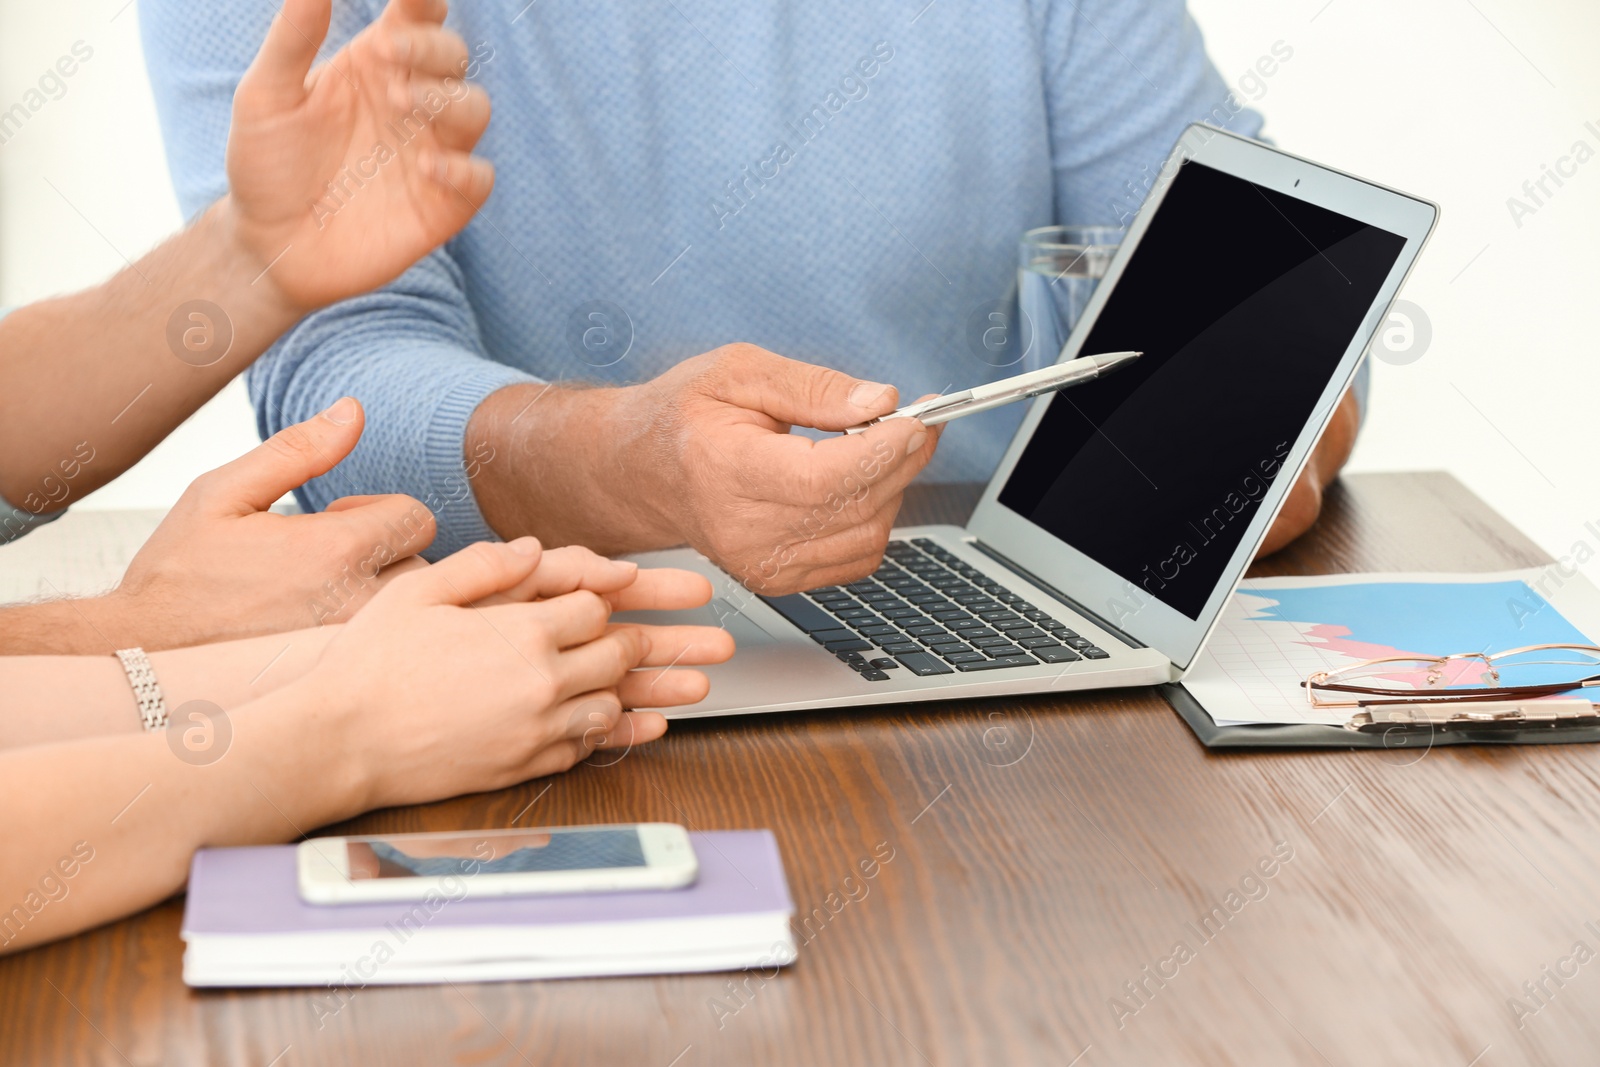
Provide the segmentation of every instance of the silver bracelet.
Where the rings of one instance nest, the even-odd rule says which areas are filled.
[[[164,730],[167,726],[169,714],[163,694],[147,655],[140,647],[116,651],[116,655],[123,667],[138,703],[140,715],[146,731]]]

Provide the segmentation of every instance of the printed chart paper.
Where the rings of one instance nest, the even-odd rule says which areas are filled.
[[[1196,665],[1185,676],[1182,683],[1219,725],[1306,723],[1344,725],[1352,709],[1312,708],[1301,682],[1314,671],[1332,670],[1374,658],[1402,655],[1433,656],[1464,652],[1492,652],[1541,643],[1592,643],[1600,633],[1600,592],[1574,569],[1551,567],[1483,574],[1400,573],[1259,579],[1242,582]]]

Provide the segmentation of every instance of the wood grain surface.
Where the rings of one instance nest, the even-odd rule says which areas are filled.
[[[370,815],[335,830],[376,832],[644,820],[678,821],[694,828],[771,827],[778,836],[798,909],[799,962],[770,980],[763,973],[365,989],[319,1023],[314,990],[192,993],[180,983],[180,900],[67,941],[0,961],[0,1060],[7,1064],[619,1064],[684,1067],[712,1064],[1362,1064],[1496,1065],[1600,1063],[1600,935],[1600,834],[1600,746],[1209,755],[1153,691],[1128,690],[674,724],[667,738],[614,762],[492,794]],[[1258,575],[1387,569],[1482,570],[1544,563],[1541,553],[1447,475],[1354,476],[1333,490],[1323,522],[1307,538],[1256,568]],[[925,490],[908,505],[904,521],[959,521],[974,492]],[[857,863],[890,849],[893,857],[866,881]],[[1544,984],[1537,1002],[1522,983]]]

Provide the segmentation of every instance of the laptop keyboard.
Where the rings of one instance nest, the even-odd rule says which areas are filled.
[[[888,681],[891,670],[905,669],[918,677],[1104,659],[1110,654],[930,539],[889,542],[882,566],[869,578],[845,586],[829,587],[781,597],[762,597],[764,601],[869,681]]]

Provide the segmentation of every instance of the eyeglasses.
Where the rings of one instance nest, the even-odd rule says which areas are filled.
[[[1333,670],[1313,673],[1303,682],[1311,707],[1324,708],[1459,701],[1502,701],[1549,696],[1600,685],[1600,646],[1570,644],[1539,644],[1493,653],[1461,653],[1436,657],[1399,656],[1376,658]]]

